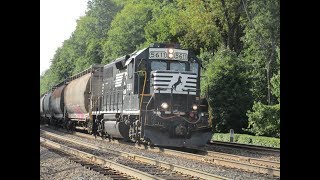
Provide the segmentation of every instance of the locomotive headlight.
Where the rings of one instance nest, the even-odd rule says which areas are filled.
[[[192,106],[193,110],[197,110],[197,105],[194,105]]]
[[[174,50],[170,48],[169,50],[168,48],[168,56],[169,58],[173,58],[174,57],[173,52],[174,54]]]
[[[161,105],[161,106],[163,109],[167,109],[168,108],[168,104],[165,102],[164,101]]]

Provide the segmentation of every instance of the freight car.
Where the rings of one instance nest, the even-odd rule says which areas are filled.
[[[119,58],[106,65],[93,65],[88,69],[74,76],[69,78],[53,87],[52,91],[40,97],[40,114],[42,118],[49,119],[51,124],[61,125],[69,129],[80,128],[84,129],[91,133],[110,138],[120,138],[136,142],[143,142],[161,146],[190,147],[204,146],[212,138],[211,126],[208,116],[208,105],[206,99],[200,97],[201,62],[192,52],[181,48],[175,44],[154,43],[147,48]]]

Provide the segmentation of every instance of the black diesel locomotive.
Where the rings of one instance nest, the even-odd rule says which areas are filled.
[[[121,138],[135,142],[144,142],[162,146],[189,147],[196,147],[205,145],[212,138],[211,126],[208,120],[208,105],[206,100],[200,97],[200,60],[188,50],[181,49],[176,45],[155,43],[146,48],[128,55],[121,57],[106,65],[93,65],[88,69],[72,77],[57,85],[49,92],[40,97],[40,118],[49,120],[50,124],[61,125],[70,129],[79,128],[85,129],[90,133],[97,134],[110,138]]]

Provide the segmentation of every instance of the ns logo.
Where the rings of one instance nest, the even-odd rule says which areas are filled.
[[[182,84],[181,78],[183,77],[179,76],[177,82],[176,82],[172,85],[172,89],[174,89],[176,91],[177,86],[181,84]]]

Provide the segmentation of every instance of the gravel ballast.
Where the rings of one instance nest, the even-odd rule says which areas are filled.
[[[275,161],[280,162],[280,153],[267,153],[259,152],[252,150],[242,150],[244,149],[226,147],[210,145],[205,148],[205,150],[211,151],[224,153],[236,155],[248,157],[257,158],[267,160]]]
[[[87,169],[80,164],[69,160],[68,158],[64,157],[61,156],[55,153],[48,150],[47,148],[40,146],[40,179],[45,180],[49,180],[56,179],[54,180],[71,179],[84,180],[91,179],[89,180],[104,179],[111,179],[99,173],[91,170]]]
[[[114,150],[127,152],[132,153],[146,157],[153,158],[157,160],[190,168],[221,176],[233,179],[280,179],[277,177],[271,177],[267,175],[255,173],[245,172],[237,169],[224,167],[222,166],[214,165],[198,161],[186,159],[181,159],[181,158],[161,153],[152,152],[148,150],[139,149],[128,145],[122,144],[111,143],[106,141],[101,141],[101,137],[97,137],[97,139],[90,139],[84,138],[77,136],[60,132],[49,130],[49,131],[74,139],[84,142],[90,143],[112,149]]]

